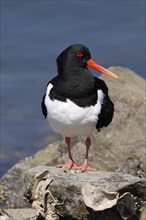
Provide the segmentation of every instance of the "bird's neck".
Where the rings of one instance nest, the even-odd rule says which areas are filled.
[[[59,66],[58,69],[58,75],[61,79],[68,80],[74,79],[79,80],[85,79],[87,80],[91,80],[89,79],[94,78],[92,74],[88,71],[88,69],[81,67],[76,67],[68,66],[66,69],[66,67],[64,68],[63,66]]]
[[[80,67],[71,67],[73,68],[63,69],[63,72],[58,72],[59,85],[59,89],[61,87],[62,89],[58,92],[62,93],[62,91],[64,91],[65,88],[68,88],[68,95],[73,96],[71,97],[75,96],[75,92],[78,96],[85,94],[83,95],[87,95],[87,96],[93,92],[95,87],[95,79],[93,75],[87,69]]]

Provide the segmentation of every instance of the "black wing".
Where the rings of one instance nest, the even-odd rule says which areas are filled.
[[[47,110],[45,103],[45,101],[46,93],[45,93],[42,99],[41,105],[42,113],[44,116],[44,118],[46,118],[48,113]],[[56,77],[54,78],[50,81],[48,82],[47,86],[47,88],[50,83],[53,85],[54,85],[55,80],[56,82],[57,77]],[[49,95],[52,100],[53,100],[53,97],[51,97],[52,93],[52,88]]]
[[[114,105],[112,101],[110,99],[108,95],[108,88],[105,83],[105,82],[101,80],[98,78],[96,78],[96,83],[98,91],[99,89],[103,91],[105,95],[105,96],[102,103],[101,108],[101,112],[98,117],[98,121],[96,125],[96,128],[99,132],[101,127],[107,127],[111,122],[113,118],[114,112]]]
[[[47,117],[47,109],[45,105],[45,101],[44,103],[45,99],[46,93],[45,93],[42,99],[41,106],[42,112],[45,118]]]
[[[110,100],[108,96],[105,96],[105,97],[101,106],[101,112],[98,117],[98,121],[96,125],[96,130],[97,128],[99,132],[100,130],[100,128],[105,127],[107,127],[111,122],[113,118],[114,112],[114,105],[111,100]]]
[[[46,118],[48,113],[47,110],[45,103],[45,101],[46,93],[45,93],[42,99],[41,106],[42,113],[44,117],[45,118]],[[53,78],[52,80],[48,82],[46,88],[48,87],[49,83],[53,84]]]

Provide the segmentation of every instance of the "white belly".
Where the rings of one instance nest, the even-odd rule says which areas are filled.
[[[75,136],[91,136],[98,120],[98,116],[100,113],[101,109],[101,105],[104,95],[102,91],[100,89],[98,92],[98,100],[97,105],[84,108],[78,106],[70,100],[68,98],[66,102],[62,102],[57,100],[52,101],[49,97],[49,94],[52,87],[53,87],[52,84],[49,84],[47,90],[46,94],[45,103],[47,110],[47,119],[49,122],[54,131],[68,137]]]

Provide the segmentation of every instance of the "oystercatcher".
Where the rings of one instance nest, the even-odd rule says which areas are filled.
[[[54,78],[48,83],[46,92],[42,100],[42,111],[44,116],[49,122],[54,131],[63,135],[65,138],[66,143],[68,147],[68,152],[69,158],[67,163],[58,165],[56,167],[80,170],[84,171],[89,170],[97,170],[89,166],[88,165],[88,153],[91,143],[91,136],[95,128],[99,131],[103,127],[108,126],[112,120],[114,112],[114,106],[108,95],[108,89],[104,81],[92,75],[88,68],[90,67],[108,75],[112,77],[117,78],[118,76],[96,63],[91,57],[91,53],[87,47],[81,44],[74,44],[65,49],[57,58],[58,75]],[[72,136],[85,136],[86,138],[85,145],[86,143],[86,153],[84,163],[80,166],[77,165],[73,159],[71,152],[70,142]]]

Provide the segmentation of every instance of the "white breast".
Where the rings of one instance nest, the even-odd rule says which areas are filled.
[[[62,102],[57,100],[52,101],[49,96],[50,91],[53,86],[52,84],[48,84],[45,100],[45,104],[47,109],[47,119],[49,122],[54,131],[68,137],[75,136],[91,136],[92,133],[98,120],[98,115],[100,114],[101,110],[101,104],[103,100],[105,94],[101,91],[103,90],[98,90],[98,100],[96,105],[84,108],[78,106],[70,100],[68,98],[66,102]]]

